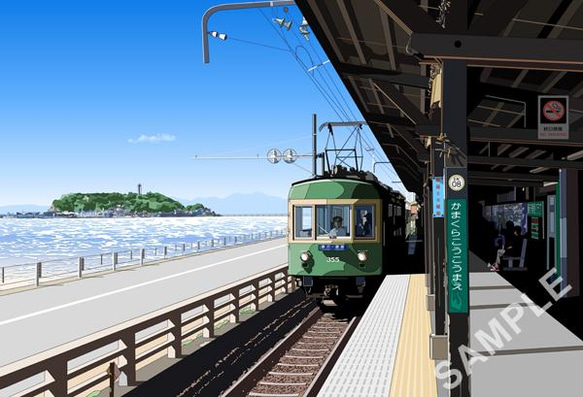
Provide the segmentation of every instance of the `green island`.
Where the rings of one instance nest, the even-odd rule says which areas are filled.
[[[130,193],[125,194],[124,193],[72,193],[66,194],[53,201],[50,211],[58,213],[74,213],[78,214],[85,213],[93,213],[107,216],[112,215],[116,216],[123,215],[142,215],[146,216],[156,214],[160,215],[195,216],[212,216],[216,215],[214,212],[200,203],[185,206],[181,203],[171,198],[160,193],[149,192],[144,194]]]

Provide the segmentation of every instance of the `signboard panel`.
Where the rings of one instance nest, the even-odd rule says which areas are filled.
[[[551,95],[540,95],[538,98],[538,139],[569,139],[569,96]]]
[[[527,215],[531,217],[542,217],[543,215],[543,203],[542,201],[538,201],[536,202],[528,202],[527,205]]]
[[[468,313],[469,307],[469,285],[467,233],[467,200],[459,198],[449,198],[446,200],[447,208],[446,228],[447,252],[447,269],[448,285],[449,313]]]
[[[443,184],[443,177],[432,177],[432,192],[433,206],[433,218],[443,218],[445,214],[445,207],[444,196],[445,194]]]

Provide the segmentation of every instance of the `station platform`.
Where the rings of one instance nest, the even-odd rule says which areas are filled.
[[[525,302],[521,297],[522,293],[497,273],[487,272],[470,273],[470,313],[471,335],[470,347],[485,356],[487,361],[476,361],[472,367],[471,383],[472,397],[509,396],[524,396],[541,397],[553,395],[562,396],[577,396],[583,394],[583,378],[580,371],[583,366],[583,341],[534,303]],[[481,331],[494,336],[490,324],[494,319],[498,320],[510,337],[510,341],[502,337],[503,345],[499,347],[491,345],[492,355],[475,334]],[[511,304],[518,304],[522,311],[516,309],[509,312],[512,317],[517,317],[516,330],[503,319],[502,312]],[[554,302],[550,295],[549,302]]]
[[[479,270],[470,273],[470,348],[482,356],[472,361],[470,378],[472,397],[511,396],[524,396],[543,397],[551,395],[580,396],[583,385],[580,369],[583,365],[583,341],[529,299],[499,274],[488,271],[486,265],[472,255],[472,269]],[[425,397],[450,396],[444,380],[436,377],[438,362],[429,359],[429,336],[432,332],[432,312],[427,311],[425,305],[426,288],[424,274],[387,276],[331,372],[318,396],[390,396]],[[504,320],[503,311],[516,320],[513,326]],[[499,325],[497,329],[491,327],[496,321]]]
[[[395,275],[386,277],[318,395],[319,397],[344,396],[348,397],[381,396],[437,397],[437,389],[434,363],[429,357],[430,314],[425,307],[426,288],[424,275]]]

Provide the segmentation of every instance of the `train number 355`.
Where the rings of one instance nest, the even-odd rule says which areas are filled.
[[[338,257],[327,257],[327,262],[340,262],[340,258]]]

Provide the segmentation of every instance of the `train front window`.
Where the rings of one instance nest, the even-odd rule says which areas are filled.
[[[355,234],[357,238],[374,238],[375,229],[374,218],[374,205],[355,205],[356,217],[356,227]]]
[[[351,216],[351,209],[349,205],[316,205],[317,237],[339,238],[344,237],[349,237],[351,228],[350,222]]]
[[[296,206],[294,211],[295,233],[295,238],[312,238],[312,207],[304,206]]]

